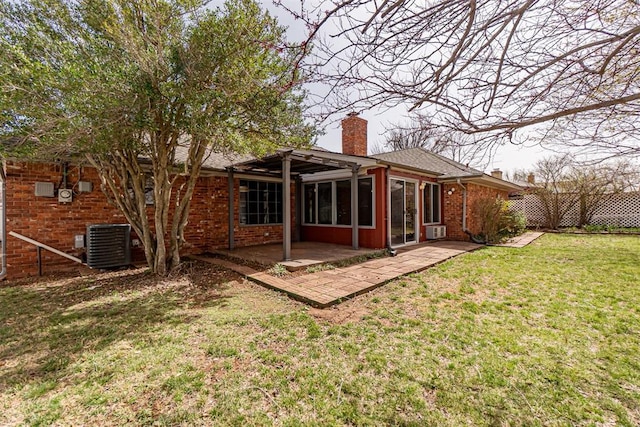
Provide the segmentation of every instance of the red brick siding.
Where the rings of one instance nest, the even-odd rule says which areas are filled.
[[[508,200],[508,191],[504,191],[488,187],[475,184],[469,184],[468,188],[469,193],[467,203],[468,214],[467,221],[467,227],[475,234],[479,233],[480,229],[480,221],[478,216],[474,212],[474,207],[477,200],[484,198],[492,198],[494,199],[500,197],[505,200]]]
[[[468,235],[462,231],[463,192],[461,186],[457,184],[444,184],[443,189],[444,223],[447,227],[447,238],[454,240],[470,240]],[[508,196],[508,191],[504,191],[480,185],[470,183],[466,184],[467,190],[467,229],[476,235],[479,231],[479,220],[474,214],[473,209],[475,202],[479,199],[487,197],[496,198],[500,196],[506,200]],[[452,189],[456,189],[450,196],[447,192]]]
[[[86,233],[86,225],[104,223],[127,223],[124,217],[115,206],[110,205],[100,189],[97,172],[91,167],[69,166],[68,187],[74,186],[79,180],[93,183],[93,192],[75,194],[71,204],[59,204],[57,198],[35,197],[35,182],[54,182],[57,187],[61,180],[62,170],[61,165],[34,163],[9,163],[7,167],[6,190],[6,232],[14,231],[80,258],[83,251],[74,249],[74,235]],[[189,217],[185,233],[186,244],[183,249],[182,254],[200,253],[228,246],[228,186],[226,176],[199,178],[192,198]],[[9,279],[37,275],[36,247],[13,237],[7,236],[7,271]],[[282,241],[282,226],[239,226],[239,179],[235,179],[235,240],[237,246],[251,245]],[[43,273],[74,269],[78,264],[42,250]],[[135,260],[144,260],[143,248],[134,248],[132,254]],[[295,186],[292,184],[292,201],[295,196]],[[295,226],[295,219],[292,213],[293,222],[292,231]],[[295,204],[291,203],[293,213]]]
[[[353,115],[343,119],[341,123],[342,129],[342,153],[351,155],[366,156],[367,154],[367,121],[357,116]]]
[[[75,234],[85,234],[86,225],[100,223],[127,223],[117,209],[107,203],[106,199],[99,189],[99,183],[95,170],[88,168],[70,167],[68,178],[69,187],[81,180],[93,182],[94,190],[90,193],[74,194],[74,201],[69,204],[59,204],[56,198],[35,197],[35,182],[54,182],[57,186],[62,176],[62,169],[60,165],[45,164],[9,163],[7,167],[7,176],[5,184],[6,194],[6,230],[7,234],[6,251],[8,277],[13,278],[37,274],[37,256],[35,247],[14,237],[7,236],[11,230],[73,255],[80,256],[82,251],[73,249]],[[75,266],[72,262],[46,251],[42,251],[43,267],[44,273]]]

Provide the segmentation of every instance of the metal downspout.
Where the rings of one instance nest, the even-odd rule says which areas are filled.
[[[467,234],[474,243],[482,244],[487,243],[477,239],[472,233],[466,226],[467,210],[467,190],[466,186],[462,184],[459,178],[457,180],[457,184],[462,188],[463,194],[462,218],[462,228],[463,232]]]
[[[467,208],[467,187],[462,184],[460,179],[457,179],[457,184],[462,188],[463,194],[462,218],[462,229],[464,233],[470,234],[470,233],[466,226]]]

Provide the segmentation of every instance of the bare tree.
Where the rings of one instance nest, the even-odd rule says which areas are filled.
[[[578,163],[569,154],[544,158],[537,162],[534,172],[537,178],[535,192],[541,201],[546,227],[557,229],[570,211],[575,211],[577,218],[577,226],[582,227],[591,223],[595,214],[599,208],[623,192],[633,188],[638,179],[638,172],[632,163],[625,161],[618,161],[594,165]]]
[[[637,0],[597,0],[586,2],[563,0],[469,0],[433,1],[401,0],[393,1],[346,0],[334,3],[328,11],[325,1],[315,8],[290,11],[308,23],[310,32],[305,48],[316,42],[315,80],[330,83],[329,94],[320,100],[327,113],[406,105],[409,111],[428,115],[432,123],[472,134],[484,134],[489,138],[474,141],[489,147],[499,136],[511,140],[516,130],[531,127],[552,133],[556,138],[543,140],[557,146],[560,140],[567,146],[586,147],[591,154],[603,157],[640,154],[638,119],[640,112],[640,8]]]
[[[591,223],[595,213],[600,207],[631,187],[635,179],[637,173],[629,162],[619,161],[615,163],[593,166],[574,165],[570,170],[567,177],[578,196],[579,209],[578,222],[578,226],[582,227]]]
[[[483,169],[490,158],[491,153],[474,143],[474,137],[435,126],[422,116],[415,121],[402,125],[394,126],[387,129],[385,142],[380,146],[373,146],[373,152],[396,151],[411,148],[423,148],[461,163],[478,165],[483,164]]]
[[[509,180],[513,182],[528,182],[532,176],[535,180],[535,173],[531,171],[527,171],[526,169],[522,168],[518,168],[511,171],[507,171],[503,174],[505,174],[505,179]]]
[[[569,171],[573,163],[573,158],[567,154],[562,156],[549,157],[539,160],[536,164],[535,173],[539,180],[535,192],[541,201],[545,226],[552,229],[557,229],[566,216],[579,200],[579,192],[576,191],[574,182],[568,178]]]

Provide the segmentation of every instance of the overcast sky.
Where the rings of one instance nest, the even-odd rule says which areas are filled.
[[[478,164],[473,165],[488,172],[496,168],[506,171],[512,171],[516,169],[532,169],[535,162],[539,159],[555,153],[547,152],[531,143],[523,146],[507,145],[498,147],[489,162],[486,158]],[[368,121],[368,148],[384,143],[386,130],[396,124],[405,124],[409,122],[402,107],[391,110],[371,109],[362,113],[361,117]],[[270,0],[263,0],[263,6],[272,12],[278,19],[280,24],[288,27],[288,37],[292,40],[298,40],[306,34],[305,27],[300,21],[296,21],[291,15],[275,7]],[[330,122],[325,123],[325,134],[318,138],[317,145],[332,151],[341,152],[341,135],[340,122],[341,116],[330,117]],[[300,0],[281,0],[283,4],[292,9],[297,10],[300,6]],[[323,90],[320,86],[313,86],[308,88],[311,93]],[[312,3],[306,0],[305,4]]]

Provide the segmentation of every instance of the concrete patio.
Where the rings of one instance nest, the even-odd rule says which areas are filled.
[[[484,246],[466,242],[450,241],[437,241],[399,248],[396,257],[387,257],[374,259],[349,266],[291,277],[276,277],[265,272],[261,271],[223,259],[199,256],[194,258],[233,270],[255,282],[269,288],[284,292],[293,298],[317,307],[325,308],[378,287],[395,278],[423,270],[458,255],[481,248]]]
[[[270,244],[237,248],[232,250],[218,250],[213,253],[229,258],[236,259],[245,260],[269,266],[277,263],[283,265],[290,271],[295,271],[315,265],[327,263],[333,263],[361,256],[369,255],[381,252],[381,250],[367,249],[369,248],[354,249],[349,246],[326,243],[314,242],[293,242],[291,248],[291,261],[283,261],[283,248],[282,244]]]
[[[519,236],[514,237],[508,240],[504,243],[496,245],[496,246],[516,248],[521,248],[526,246],[544,234],[543,232],[532,231],[528,231]]]

